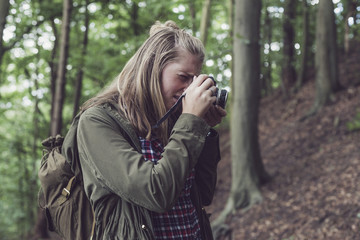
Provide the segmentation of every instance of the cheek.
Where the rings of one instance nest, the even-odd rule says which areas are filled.
[[[176,86],[174,85],[176,85],[174,81],[170,78],[164,78],[163,82],[162,80],[161,88],[162,94],[165,95],[172,94]]]
[[[166,81],[162,81],[161,84],[161,93],[163,97],[165,97],[167,92],[168,92],[167,88],[168,90],[168,85]]]

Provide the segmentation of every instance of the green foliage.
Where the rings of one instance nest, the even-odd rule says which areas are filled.
[[[356,131],[360,130],[360,110],[355,116],[353,120],[346,123],[346,125],[349,131]]]
[[[15,96],[11,106],[12,107],[5,110],[1,120],[0,139],[2,144],[0,146],[0,157],[2,160],[0,166],[0,174],[2,177],[2,183],[0,187],[0,209],[2,216],[0,219],[0,230],[1,236],[16,237],[20,233],[29,231],[35,218],[37,191],[37,179],[35,173],[38,167],[37,165],[41,155],[41,151],[38,147],[34,146],[33,131],[33,125],[28,121],[32,119],[33,112],[30,106],[26,107],[22,106],[22,99],[20,95],[18,100]]]

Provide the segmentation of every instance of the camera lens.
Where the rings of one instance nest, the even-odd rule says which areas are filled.
[[[223,89],[217,89],[216,103],[214,104],[218,105],[224,109],[225,109],[226,104],[228,96],[228,94],[227,90]]]
[[[217,87],[214,95],[216,96],[216,103],[215,101],[214,105],[218,105],[224,109],[225,109],[226,104],[228,96],[228,91],[224,89],[219,89]],[[216,86],[216,82],[214,78],[211,76],[208,77],[213,80],[215,86]]]

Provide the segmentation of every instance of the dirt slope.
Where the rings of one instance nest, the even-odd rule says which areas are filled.
[[[360,112],[360,49],[359,44],[349,56],[340,58],[340,81],[344,89],[336,93],[336,101],[321,110],[317,115],[303,121],[299,121],[312,106],[315,92],[314,80],[309,80],[301,90],[287,101],[283,101],[281,94],[277,92],[261,100],[259,129],[261,152],[266,169],[273,178],[271,182],[261,188],[263,195],[263,202],[256,205],[246,212],[239,210],[227,220],[233,230],[233,239],[255,240],[286,239],[332,239],[336,240],[353,239],[360,239],[360,131],[348,131],[347,123],[353,121]],[[223,208],[228,196],[231,181],[230,140],[229,133],[225,131],[221,136],[222,161],[218,168],[219,177],[214,202],[208,209],[213,213],[212,219],[216,218]]]

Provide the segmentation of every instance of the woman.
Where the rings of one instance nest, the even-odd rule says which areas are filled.
[[[94,239],[198,239],[207,240],[212,238],[209,222],[202,206],[211,204],[216,182],[216,167],[220,159],[217,132],[209,128],[218,124],[227,112],[214,104],[215,98],[212,93],[215,89],[213,81],[205,75],[199,75],[204,58],[204,48],[201,42],[176,26],[174,22],[169,21],[164,24],[157,23],[152,26],[149,37],[129,61],[110,87],[84,104],[78,127],[77,143],[86,193],[93,207],[96,221]],[[177,101],[183,93],[182,106],[158,127],[154,127],[158,121]]]

